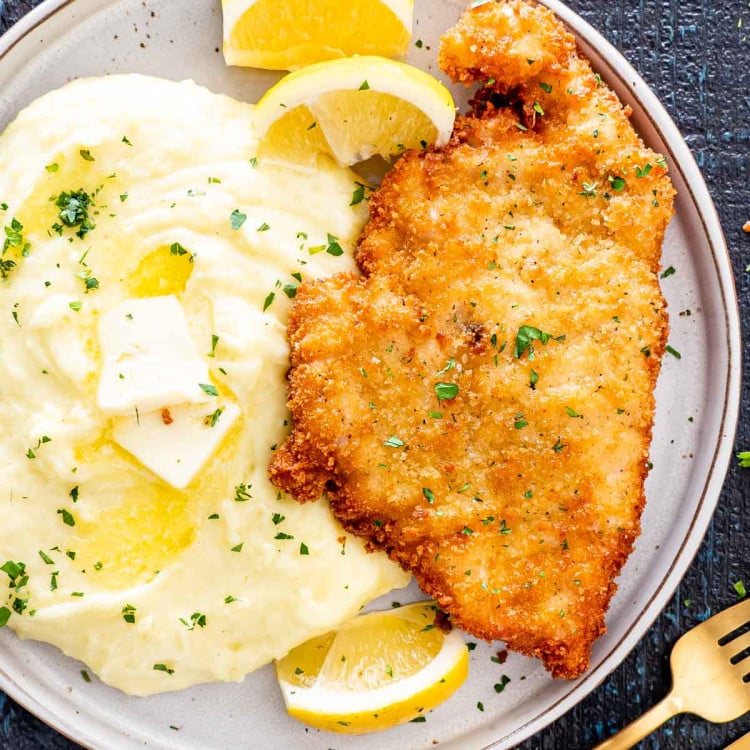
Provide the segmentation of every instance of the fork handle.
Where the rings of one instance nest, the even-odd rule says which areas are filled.
[[[625,750],[632,747],[672,717],[684,712],[681,700],[671,692],[667,697],[618,733],[597,746],[594,750]]]

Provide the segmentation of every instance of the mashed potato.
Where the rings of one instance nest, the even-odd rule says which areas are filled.
[[[285,404],[288,357],[284,322],[299,279],[353,269],[351,250],[367,214],[353,173],[330,166],[306,173],[255,159],[250,106],[185,83],[172,83],[138,75],[76,81],[35,101],[0,137],[0,197],[5,246],[0,262],[0,316],[5,322],[0,344],[0,517],[0,620],[23,637],[48,641],[87,663],[104,681],[129,693],[147,695],[212,680],[235,680],[352,616],[369,600],[406,582],[405,574],[381,554],[366,554],[360,541],[344,533],[323,503],[300,506],[273,488],[265,477],[270,456],[288,428]]]

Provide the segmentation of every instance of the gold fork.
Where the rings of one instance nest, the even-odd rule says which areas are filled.
[[[750,750],[750,732],[741,737],[724,750]]]
[[[594,750],[624,750],[631,747],[675,715],[690,712],[716,724],[736,720],[750,709],[750,660],[745,661],[750,655],[750,598],[712,617],[689,631],[677,641],[672,651],[670,661],[673,680],[672,688],[666,698],[617,734],[597,746]]]

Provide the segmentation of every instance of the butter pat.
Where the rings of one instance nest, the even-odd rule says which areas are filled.
[[[240,407],[235,403],[219,403],[213,398],[213,404],[181,405],[135,415],[113,419],[113,439],[122,447],[163,480],[177,489],[184,489],[212,456],[240,414]]]
[[[110,416],[132,414],[137,410],[143,413],[171,405],[187,403],[207,403],[210,399],[198,385],[210,383],[208,367],[195,351],[182,307],[174,295],[126,300],[104,314],[99,322],[99,338],[103,361],[97,396],[97,403],[102,412]]]

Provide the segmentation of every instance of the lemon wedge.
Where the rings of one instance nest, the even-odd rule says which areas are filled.
[[[322,62],[287,75],[267,92],[257,104],[254,114],[255,132],[261,140],[260,152],[271,157],[297,163],[313,162],[321,154],[329,154],[342,166],[349,166],[377,155],[387,157],[414,148],[424,148],[429,144],[444,146],[450,138],[455,118],[455,105],[449,90],[430,75],[412,66],[377,56],[364,56]]]
[[[325,60],[361,54],[395,57],[405,53],[411,36],[414,6],[413,0],[223,0],[223,45],[226,64],[280,70],[289,70]]]
[[[387,729],[425,714],[453,694],[467,678],[469,660],[467,646],[457,630],[446,634],[435,623],[437,608],[433,602],[420,602],[391,610],[361,615],[345,624],[340,629],[309,641],[294,649],[275,666],[289,715],[309,725],[332,732],[359,734]]]

